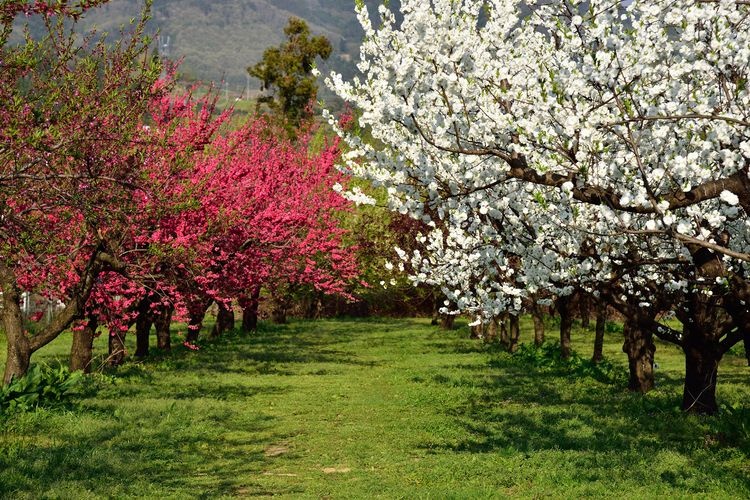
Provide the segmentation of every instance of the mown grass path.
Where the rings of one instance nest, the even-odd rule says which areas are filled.
[[[0,493],[7,498],[86,498],[117,497],[175,498],[257,496],[356,498],[608,497],[647,498],[665,497],[750,498],[749,370],[736,355],[725,359],[720,370],[719,397],[728,407],[720,418],[687,417],[677,412],[682,358],[672,347],[658,346],[658,389],[645,397],[628,394],[620,382],[622,359],[619,335],[608,335],[605,354],[619,366],[601,377],[583,371],[573,376],[560,367],[543,369],[467,338],[467,329],[443,333],[423,320],[305,321],[264,328],[253,336],[230,335],[193,353],[180,349],[171,355],[121,367],[111,383],[103,383],[97,394],[82,398],[74,408],[41,410],[0,420]],[[590,352],[592,333],[578,333],[574,346],[584,357]],[[65,354],[68,339],[62,339],[39,356],[49,359]],[[527,324],[523,339],[530,339]]]

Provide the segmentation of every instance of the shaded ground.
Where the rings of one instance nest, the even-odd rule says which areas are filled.
[[[660,345],[657,352],[659,389],[644,397],[627,393],[622,380],[624,362],[618,334],[608,335],[605,353],[616,365],[604,375],[554,365],[543,368],[467,339],[468,331],[440,332],[423,320],[297,322],[283,327],[264,326],[255,336],[230,335],[195,352],[180,350],[171,356],[126,365],[93,396],[83,397],[73,409],[41,410],[0,420],[0,496],[11,498],[291,496],[348,498],[481,497],[661,497],[750,498],[750,371],[738,356],[725,359],[720,370],[719,397],[726,407],[718,418],[687,417],[678,412],[682,358],[674,348]],[[61,339],[38,357],[47,360],[66,354],[68,339]],[[574,347],[587,358],[593,334],[579,331]],[[526,323],[521,340],[531,340]]]

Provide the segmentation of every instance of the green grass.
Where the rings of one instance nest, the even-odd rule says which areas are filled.
[[[341,498],[623,497],[750,498],[750,388],[747,383],[749,370],[738,356],[727,357],[720,368],[719,397],[725,406],[722,416],[707,418],[685,416],[678,411],[682,358],[676,349],[660,344],[656,356],[658,389],[645,396],[631,394],[604,378],[583,371],[572,377],[569,368],[554,364],[542,367],[471,340],[466,327],[452,332],[441,332],[424,320],[298,321],[286,326],[265,326],[254,336],[230,335],[194,353],[179,349],[172,355],[120,367],[112,382],[103,382],[98,394],[81,398],[74,408],[42,409],[0,420],[0,496],[11,498],[186,497],[279,496]],[[608,333],[605,354],[614,364],[607,377],[616,382],[625,368],[618,333]],[[66,355],[69,339],[62,338],[37,355],[38,360],[50,360]],[[573,346],[584,358],[589,356],[593,333],[577,332]],[[522,340],[530,340],[529,323],[523,322]]]

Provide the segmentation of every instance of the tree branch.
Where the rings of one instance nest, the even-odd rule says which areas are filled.
[[[56,338],[77,318],[83,313],[84,308],[99,275],[107,267],[119,273],[125,272],[125,264],[110,254],[104,251],[104,243],[100,242],[98,246],[92,253],[81,277],[81,281],[73,289],[72,296],[66,305],[52,320],[44,329],[30,339],[30,346],[32,351],[36,351]]]
[[[642,214],[657,213],[657,208],[652,205],[646,206],[626,206],[620,203],[621,196],[612,189],[599,186],[585,185],[578,187],[578,172],[565,173],[547,172],[541,173],[530,167],[525,157],[511,154],[494,148],[476,148],[452,147],[440,145],[432,138],[426,134],[414,115],[411,115],[414,127],[423,140],[437,149],[446,152],[471,156],[494,156],[506,162],[510,168],[505,176],[482,186],[461,192],[464,195],[492,188],[505,182],[510,178],[544,186],[560,188],[567,182],[573,183],[572,195],[574,199],[581,202],[596,205],[605,205],[613,209],[625,212]],[[686,192],[680,190],[664,194],[656,194],[660,200],[669,202],[669,209],[685,208],[717,197],[725,190],[738,194],[747,192],[746,181],[748,166],[725,178],[708,181]],[[407,128],[405,123],[399,122]]]
[[[719,345],[719,349],[722,354],[724,354],[729,351],[732,347],[744,339],[745,332],[742,328],[738,328],[726,335],[724,339],[720,341]]]

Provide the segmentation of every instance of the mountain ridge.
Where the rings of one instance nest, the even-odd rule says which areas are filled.
[[[354,0],[215,0],[210,2],[198,0],[154,0],[149,23],[149,32],[157,37],[162,56],[181,61],[180,72],[184,77],[206,83],[213,82],[236,94],[255,93],[260,86],[258,81],[247,76],[246,68],[261,60],[263,52],[267,47],[279,45],[284,39],[283,29],[291,15],[307,21],[313,34],[328,36],[334,49],[332,56],[320,65],[323,74],[333,69],[349,77],[356,73],[355,63],[358,59],[358,48],[364,34],[356,18]],[[108,33],[117,33],[142,11],[143,0],[112,0],[106,4],[89,11],[79,23],[82,30],[96,29]],[[380,0],[364,0],[371,14],[375,13]]]

